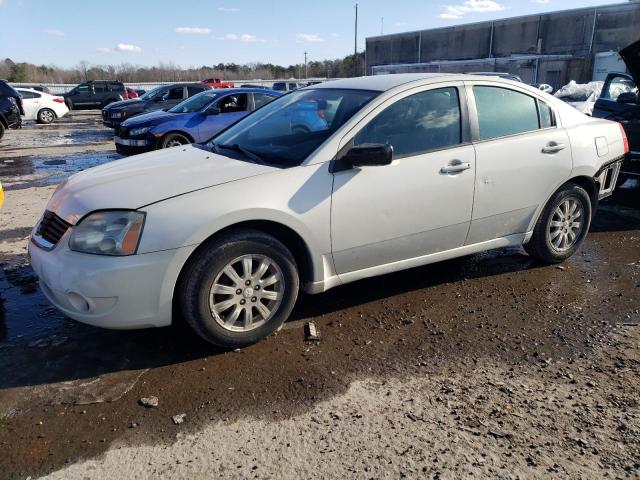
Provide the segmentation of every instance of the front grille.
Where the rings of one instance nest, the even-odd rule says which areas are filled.
[[[102,110],[102,116],[103,120],[108,120],[109,118],[108,112],[106,110]]]
[[[71,225],[52,212],[47,210],[44,214],[42,219],[38,227],[36,234],[52,245],[55,246]]]

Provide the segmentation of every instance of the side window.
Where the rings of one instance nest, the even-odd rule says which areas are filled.
[[[116,92],[121,91],[123,90],[123,86],[121,84],[117,83],[111,83],[109,84],[108,85],[108,90],[110,91],[114,91]]]
[[[474,86],[473,89],[478,117],[479,127],[479,138],[483,140],[531,131],[539,129],[539,122],[535,98],[516,91],[499,87],[485,86]]]
[[[200,87],[194,86],[188,86],[187,89],[187,96],[190,97],[199,93],[200,93],[206,89]]]
[[[554,118],[551,110],[549,106],[545,103],[539,100],[538,99],[539,118],[540,124],[540,128],[549,128],[555,126]]]
[[[76,94],[89,94],[90,92],[90,87],[87,85],[79,85],[76,90]]]
[[[432,150],[453,146],[461,143],[461,119],[459,99],[457,88],[450,87],[421,92],[399,100],[382,111],[359,132],[354,139],[354,145],[371,144],[388,144],[392,146],[394,151],[394,159],[413,155]]]
[[[94,84],[94,91],[96,94],[103,93],[106,91],[106,85],[104,84]]]
[[[183,87],[175,87],[173,88],[172,88],[165,94],[166,100],[179,100],[183,98]]]
[[[18,90],[19,94],[21,95],[23,99],[30,99],[34,98],[34,96],[32,92],[22,90]]]
[[[259,93],[255,93],[253,94],[255,106],[256,109],[270,102],[276,98],[277,97],[275,97],[271,95]]]
[[[619,96],[624,93],[638,93],[638,89],[632,80],[626,76],[611,76],[607,78],[604,88],[601,93],[600,98],[616,101]]]
[[[247,94],[232,94],[226,96],[219,101],[218,105],[221,113],[232,113],[237,112],[246,111],[247,107]]]

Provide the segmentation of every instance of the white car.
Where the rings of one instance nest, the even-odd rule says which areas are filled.
[[[628,143],[618,123],[586,117],[561,101],[525,84],[495,78],[436,74],[396,74],[339,80],[297,90],[255,111],[205,144],[176,147],[110,163],[74,175],[57,189],[32,233],[29,248],[31,263],[49,300],[68,316],[92,325],[118,329],[169,326],[176,310],[206,340],[225,347],[249,345],[275,331],[285,321],[295,303],[299,287],[313,294],[353,281],[494,248],[524,245],[529,254],[545,263],[561,262],[573,254],[585,239],[597,201],[611,193]]]
[[[65,103],[64,98],[60,96],[56,96],[32,89],[22,88],[16,88],[22,97],[25,114],[22,119],[25,120],[34,120],[42,124],[47,124],[52,123],[55,119],[64,117],[69,110]]]

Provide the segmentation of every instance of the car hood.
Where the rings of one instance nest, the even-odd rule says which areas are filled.
[[[135,209],[173,197],[194,191],[278,170],[274,167],[251,163],[215,154],[203,149],[189,145],[189,146],[166,149],[119,160],[83,171],[70,177],[54,194],[50,200],[47,209],[54,212],[69,223],[74,224],[89,212],[105,209]]]
[[[111,111],[114,110],[127,110],[130,108],[136,108],[143,109],[145,105],[145,102],[139,98],[130,99],[116,102],[114,102],[105,107],[105,110]]]
[[[640,86],[640,40],[635,42],[622,49],[619,53],[626,65],[629,71],[633,77],[636,83],[636,85]]]
[[[131,118],[122,123],[122,127],[128,128],[132,128],[144,126],[156,125],[163,122],[165,120],[176,115],[162,110],[158,110],[151,112],[142,114]]]

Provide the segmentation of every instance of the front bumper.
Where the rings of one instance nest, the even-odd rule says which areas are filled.
[[[127,138],[122,138],[116,135],[114,138],[116,149],[119,153],[126,155],[133,155],[155,150],[156,148],[156,139],[152,136],[147,136],[144,138],[131,139]]]
[[[112,329],[130,329],[168,326],[172,320],[173,293],[179,272],[196,246],[185,247],[158,252],[121,257],[93,255],[71,251],[68,247],[68,237],[73,229],[69,229],[52,250],[47,251],[30,242],[28,247],[31,265],[39,279],[42,291],[52,304],[70,318],[95,326]]]

